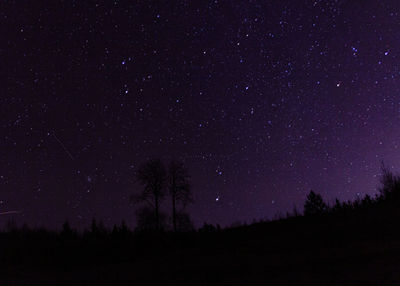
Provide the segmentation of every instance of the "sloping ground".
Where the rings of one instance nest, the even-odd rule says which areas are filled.
[[[380,213],[372,210],[350,217],[296,218],[277,222],[263,223],[241,228],[211,233],[200,233],[175,236],[168,236],[136,239],[132,248],[132,241],[117,243],[106,240],[84,243],[79,241],[65,242],[50,240],[45,244],[36,242],[37,250],[32,250],[36,243],[26,245],[9,243],[15,250],[4,252],[6,240],[2,245],[4,257],[0,264],[1,285],[205,285],[400,285],[400,222],[394,214],[387,220],[388,211],[393,214],[393,209],[387,208]]]
[[[135,261],[109,264],[85,265],[70,265],[66,267],[55,266],[17,265],[1,269],[2,285],[133,285],[137,283],[151,285],[161,284],[198,285],[263,285],[267,282],[271,285],[400,285],[400,245],[398,241],[381,244],[371,241],[344,247],[307,248],[291,248],[285,251],[269,251],[268,246],[264,249],[255,249],[251,246],[244,246],[231,251],[201,253],[194,250],[183,253],[177,253],[173,255],[142,259]]]

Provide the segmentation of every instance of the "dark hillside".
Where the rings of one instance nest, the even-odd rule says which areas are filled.
[[[398,226],[399,214],[395,204],[381,203],[366,209],[353,210],[351,215],[328,213],[321,216],[307,217],[302,216],[230,229],[176,234],[167,233],[155,235],[126,233],[117,235],[111,233],[87,234],[82,236],[68,235],[60,235],[42,230],[35,231],[21,230],[1,234],[1,274],[4,285],[131,285],[135,283],[144,283],[152,285],[163,283],[189,285],[249,285],[269,283],[277,285],[395,285],[400,282],[400,234]]]

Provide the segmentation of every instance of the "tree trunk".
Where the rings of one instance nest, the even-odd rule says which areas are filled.
[[[160,228],[159,221],[159,200],[158,195],[155,195],[155,213],[156,225],[156,229],[158,232]]]
[[[173,214],[172,212],[173,224],[174,232],[177,232],[176,221],[176,200],[175,195],[176,197],[175,191],[175,189],[172,193],[172,210]]]

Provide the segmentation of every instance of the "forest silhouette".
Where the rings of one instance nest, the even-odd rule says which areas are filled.
[[[108,230],[101,221],[93,220],[89,229],[78,231],[66,221],[60,231],[24,226],[18,227],[11,220],[0,234],[1,285],[129,285],[146,283],[150,285],[165,284],[170,285],[250,285],[267,283],[277,285],[398,285],[400,278],[398,256],[400,252],[400,177],[383,164],[379,190],[375,197],[367,196],[351,201],[340,202],[337,198],[333,205],[329,205],[318,192],[310,191],[305,200],[303,212],[294,211],[276,220],[268,220],[226,228],[206,223],[196,231],[185,208],[192,200],[189,172],[182,162],[171,161],[166,168],[160,159],[147,161],[137,170],[136,179],[142,189],[131,198],[137,208],[136,214],[137,226],[133,231],[123,222]],[[170,205],[170,214],[162,212],[160,208],[161,202]]]

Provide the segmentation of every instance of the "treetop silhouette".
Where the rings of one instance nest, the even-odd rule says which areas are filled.
[[[328,207],[323,200],[321,195],[320,194],[316,194],[315,192],[311,190],[309,194],[307,196],[304,206],[304,215],[312,215],[321,214],[327,211]]]

